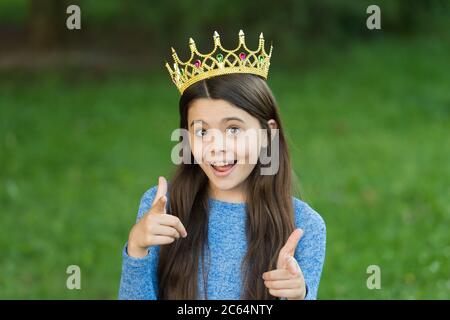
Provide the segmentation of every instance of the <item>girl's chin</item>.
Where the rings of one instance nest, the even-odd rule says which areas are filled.
[[[239,185],[239,181],[236,181],[236,179],[232,177],[218,177],[211,173],[209,177],[210,183],[217,189],[223,191],[225,191],[233,189]]]

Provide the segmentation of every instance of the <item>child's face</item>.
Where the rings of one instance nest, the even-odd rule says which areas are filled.
[[[225,191],[241,186],[252,171],[256,164],[260,149],[261,141],[261,127],[258,119],[241,109],[224,100],[220,100],[201,98],[193,101],[188,111],[188,118],[189,140],[193,155],[196,161],[207,175],[214,188]]]

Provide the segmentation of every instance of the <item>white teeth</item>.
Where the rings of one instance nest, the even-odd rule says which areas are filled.
[[[234,164],[234,162],[212,162],[211,165],[216,166],[224,166],[232,164]]]

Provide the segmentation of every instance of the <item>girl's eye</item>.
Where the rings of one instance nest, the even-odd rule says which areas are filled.
[[[207,130],[203,129],[199,129],[195,131],[194,134],[199,137],[202,137],[206,135]]]
[[[232,134],[230,135],[235,135],[239,134],[240,130],[240,128],[236,127],[229,127],[231,128],[227,128],[227,133]]]

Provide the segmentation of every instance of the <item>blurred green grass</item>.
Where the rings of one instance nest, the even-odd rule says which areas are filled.
[[[357,43],[347,50],[330,52],[316,65],[292,70],[277,70],[275,63],[268,80],[278,100],[290,144],[294,168],[300,178],[301,196],[323,216],[327,225],[327,254],[318,298],[406,299],[425,298],[449,299],[450,295],[449,262],[450,257],[449,224],[450,146],[449,142],[450,84],[448,65],[450,42],[423,38],[404,40],[380,40],[371,44]],[[161,67],[161,72],[124,77],[66,79],[57,72],[31,76],[2,75],[0,85],[0,245],[2,252],[0,263],[0,298],[116,299],[121,267],[121,250],[136,215],[139,200],[144,191],[155,184],[158,175],[169,175],[172,169],[170,132],[178,126],[178,93]],[[66,267],[72,264],[80,265],[82,273],[82,290],[66,290]],[[382,290],[368,290],[366,268],[373,264],[381,266]]]

